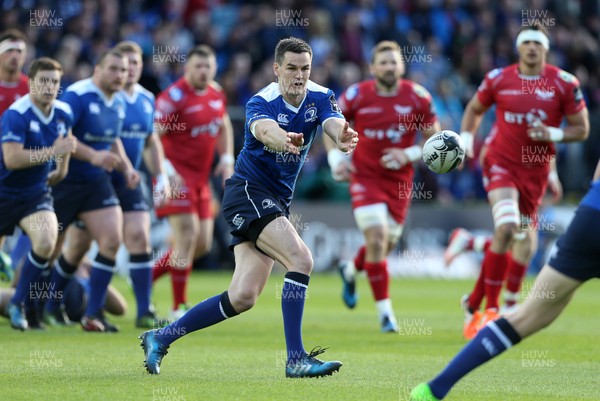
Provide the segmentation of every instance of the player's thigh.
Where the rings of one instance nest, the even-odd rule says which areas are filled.
[[[137,254],[150,252],[150,214],[146,211],[129,211],[123,213],[123,241],[130,254]]]
[[[33,251],[39,255],[45,257],[50,257],[56,245],[58,233],[58,224],[56,216],[53,211],[45,210],[41,210],[41,211],[33,213],[20,220],[19,225],[23,231],[27,234],[31,241]]]
[[[92,236],[81,223],[76,222],[70,225],[65,231],[65,239],[63,249],[63,254],[68,262],[76,264],[81,261],[90,248],[92,241]]]
[[[193,241],[195,242],[199,231],[199,221],[197,216],[193,213],[182,213],[178,214],[169,215],[168,219],[171,229],[174,241],[177,243]]]
[[[93,239],[97,241],[101,248],[105,242],[111,248],[116,245],[117,250],[122,238],[122,234],[123,218],[121,208],[118,206],[111,206],[109,207],[93,210],[81,213],[79,217],[86,227]]]
[[[235,310],[239,312],[253,305],[258,295],[262,292],[274,265],[274,259],[259,251],[251,241],[246,241],[239,244],[234,247],[234,253],[236,264],[235,270],[228,291],[230,299]]]
[[[294,227],[286,217],[282,216],[278,216],[267,224],[261,232],[256,241],[256,246],[268,255],[279,262],[289,271],[297,271],[308,275],[312,270],[312,256],[309,249],[300,237]]]
[[[547,264],[537,276],[533,286],[522,306],[514,313],[507,316],[507,319],[519,334],[523,338],[528,336],[538,331],[554,321],[567,305],[572,297],[575,291],[583,282],[572,278],[556,270]]]
[[[199,219],[199,228],[195,250],[195,259],[207,253],[211,250],[212,246],[213,239],[214,221],[212,218],[208,218],[204,219]]]

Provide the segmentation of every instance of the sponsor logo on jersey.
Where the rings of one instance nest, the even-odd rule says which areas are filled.
[[[523,124],[525,123],[531,125],[536,121],[545,121],[548,117],[546,112],[541,109],[535,109],[535,108],[525,113],[515,113],[507,111],[504,112],[504,118],[507,123],[516,124]]]
[[[583,95],[581,90],[580,87],[576,87],[573,89],[574,95],[574,99],[575,103],[578,103],[583,100]]]
[[[350,190],[351,194],[361,193],[362,192],[366,192],[366,187],[363,185],[359,183],[355,183],[351,185]]]
[[[314,122],[317,118],[317,111],[316,107],[309,107],[305,112],[304,119],[305,117],[305,122]]]
[[[341,110],[334,95],[332,93],[329,98],[329,100],[331,105],[331,109],[333,112],[340,113],[341,115]]]
[[[236,214],[233,219],[232,222],[233,225],[239,229],[240,229],[243,224],[244,224],[245,220],[243,217],[238,214]]]
[[[197,104],[192,106],[191,106],[183,110],[183,114],[188,114],[200,111],[205,107],[201,104]]]
[[[91,102],[89,105],[89,110],[91,114],[100,114],[100,109],[99,104],[95,103],[96,102]]]
[[[40,126],[38,121],[36,121],[32,120],[31,122],[30,120],[29,130],[32,132],[39,133],[40,131]]]
[[[270,199],[264,199],[262,202],[262,208],[265,209],[271,208],[276,206],[274,202]]]
[[[393,105],[395,111],[399,114],[407,114],[411,113],[413,109],[412,106],[404,106],[395,104],[394,107]]]
[[[522,90],[514,89],[503,89],[505,90],[500,90],[498,93],[498,95],[512,96],[512,95],[517,96],[521,96],[522,94]]]
[[[380,113],[384,110],[383,109],[382,107],[368,107],[358,110],[357,114],[371,114]]]
[[[358,86],[357,84],[352,84],[346,91],[345,97],[347,100],[351,100],[355,98],[359,91]]]
[[[176,87],[174,87],[170,89],[168,93],[170,98],[174,101],[177,102],[181,100],[183,96],[182,90]]]
[[[289,122],[288,115],[283,113],[279,113],[277,117],[277,122],[281,125],[289,125]]]
[[[223,104],[222,100],[212,100],[208,102],[208,103],[210,107],[216,110],[220,109],[223,105]]]
[[[537,88],[535,91],[536,97],[541,100],[550,101],[554,97],[555,93],[554,91],[541,89],[542,88]]]

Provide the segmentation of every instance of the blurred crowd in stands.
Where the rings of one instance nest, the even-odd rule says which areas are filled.
[[[595,0],[332,0],[325,1],[299,0],[260,1],[256,0],[129,0],[125,1],[109,0],[1,0],[0,29],[12,27],[23,30],[31,40],[28,57],[51,56],[60,61],[65,71],[63,85],[91,76],[93,61],[99,53],[122,39],[134,40],[143,47],[145,64],[142,84],[156,94],[181,76],[186,53],[194,44],[204,43],[213,47],[218,55],[219,70],[217,79],[226,91],[236,129],[236,145],[239,150],[243,142],[243,107],[251,95],[273,80],[272,66],[273,52],[278,39],[289,36],[299,36],[308,41],[314,50],[312,80],[333,89],[338,95],[351,84],[368,77],[368,63],[372,46],[381,39],[394,39],[402,45],[407,65],[407,77],[425,86],[434,96],[436,109],[443,128],[459,131],[463,107],[473,94],[487,71],[516,61],[514,41],[518,30],[537,19],[549,30],[551,47],[548,61],[578,76],[590,111],[591,135],[586,144],[559,146],[559,173],[566,191],[576,197],[587,187],[600,152],[600,139],[596,128],[600,117],[600,3]],[[471,161],[463,171],[436,177],[421,166],[418,178],[436,191],[436,199],[443,201],[481,199],[485,198],[477,161]],[[338,186],[329,180],[324,153],[320,147],[314,147],[298,187],[299,195],[308,198],[335,197]],[[494,119],[490,112],[480,130],[479,140],[483,140]]]

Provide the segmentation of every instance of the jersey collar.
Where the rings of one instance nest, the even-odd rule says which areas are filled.
[[[29,99],[28,99],[31,105],[31,108],[33,112],[40,120],[44,125],[46,125],[50,123],[54,117],[55,108],[54,101],[51,107],[50,112],[48,116],[45,116],[41,110],[35,105],[31,99],[30,97]],[[29,94],[25,96],[29,97]]]

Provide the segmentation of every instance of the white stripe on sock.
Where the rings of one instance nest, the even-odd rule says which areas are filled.
[[[74,273],[66,273],[60,265],[61,264],[58,261],[55,263],[55,267],[54,267],[59,275],[63,277],[63,278],[70,279],[74,277]]]
[[[102,270],[112,273],[114,272],[115,268],[114,266],[110,266],[96,261],[93,261],[92,264],[92,268],[96,268]]]
[[[511,348],[513,344],[512,343],[508,338],[496,324],[495,321],[491,321],[487,325],[506,348],[507,349]]]
[[[46,263],[42,264],[39,263],[35,261],[32,255],[31,250],[28,254],[28,258],[31,263],[35,266],[40,269],[45,269],[48,267],[49,263],[47,260]]]
[[[129,265],[129,269],[135,269],[152,268],[152,262],[150,261],[146,261],[148,262],[130,262]]]
[[[220,311],[226,320],[227,319],[229,318],[226,313],[225,313],[223,308],[221,302],[219,302],[219,307]]]
[[[284,278],[284,282],[287,282],[304,288],[306,289],[309,287],[305,284],[303,284],[288,278]]]

